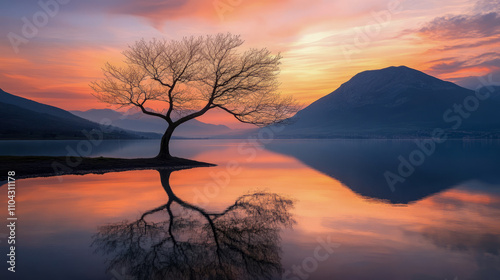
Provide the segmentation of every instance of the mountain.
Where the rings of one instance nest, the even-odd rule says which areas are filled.
[[[168,125],[166,121],[157,117],[145,115],[141,112],[134,112],[131,110],[132,113],[126,114],[109,109],[92,109],[87,111],[70,111],[75,115],[91,121],[98,122],[104,119],[111,120],[114,125],[123,129],[135,130],[136,131],[161,133],[165,132]],[[226,134],[232,131],[228,126],[209,124],[193,119],[179,126],[174,133],[174,137],[195,138],[204,138]]]
[[[284,129],[277,137],[288,138],[388,138],[427,137],[432,135],[432,131],[436,128],[441,128],[447,131],[450,137],[500,137],[500,88],[494,88],[493,92],[489,92],[490,88],[482,88],[480,93],[490,93],[490,97],[486,100],[480,100],[475,97],[475,92],[452,83],[441,80],[411,68],[401,66],[362,72],[356,75],[333,92],[319,99],[299,112],[289,120],[291,124]],[[456,109],[455,104],[462,107],[463,115]],[[469,112],[467,109],[476,109]]]
[[[50,115],[56,117],[61,118],[72,121],[81,122],[82,119],[74,115],[69,112],[59,108],[52,106],[40,103],[8,93],[0,89],[0,102],[12,105],[32,111],[38,113]]]
[[[0,139],[85,139],[85,135],[83,131],[102,130],[100,124],[76,116],[65,110],[52,106],[40,103],[34,101],[10,94],[0,89],[0,125],[2,129],[0,131]],[[138,139],[160,137],[156,134],[147,134],[139,132],[128,131],[113,126],[106,129],[110,131],[103,133],[103,137],[107,139]]]

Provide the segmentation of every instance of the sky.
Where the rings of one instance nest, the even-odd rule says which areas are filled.
[[[157,38],[178,39],[184,37],[228,32],[241,35],[245,42],[242,48],[265,48],[283,55],[280,78],[280,91],[286,95],[292,95],[304,106],[333,91],[357,73],[362,71],[404,65],[472,89],[481,84],[479,77],[488,77],[492,81],[500,81],[500,0],[352,0],[348,1],[326,0],[278,0],[274,1],[254,0],[106,0],[36,0],[14,1],[0,0],[0,88],[10,93],[68,110],[86,110],[94,108],[115,108],[98,101],[91,94],[89,83],[103,77],[101,68],[107,61],[119,64],[123,58],[121,52],[137,40]],[[234,119],[220,112],[213,112],[199,120],[241,128]]]

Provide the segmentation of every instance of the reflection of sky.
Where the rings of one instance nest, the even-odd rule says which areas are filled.
[[[390,22],[381,26],[375,21],[387,18],[388,0],[329,1],[325,0],[304,1],[296,0],[264,1],[213,1],[193,0],[171,1],[144,0],[110,1],[72,1],[60,7],[59,11],[28,43],[21,45],[19,54],[15,54],[6,35],[10,32],[21,34],[23,16],[29,18],[42,9],[33,1],[12,1],[0,10],[0,63],[0,87],[9,92],[70,110],[78,109],[103,108],[89,93],[88,83],[102,76],[100,69],[105,61],[117,62],[121,60],[120,52],[129,44],[140,38],[164,37],[177,39],[184,36],[224,32],[241,33],[248,47],[267,47],[274,52],[282,52],[284,57],[281,78],[283,92],[294,96],[307,104],[330,92],[358,72],[390,66],[406,65],[436,76],[475,88],[479,81],[473,77],[500,72],[498,47],[500,40],[499,0],[399,1],[402,12],[390,15]],[[359,31],[367,28],[377,33],[351,57],[351,61],[346,61],[342,46],[352,51]],[[239,5],[226,7],[222,19],[213,4],[239,3]],[[209,120],[221,122],[220,116],[212,116]]]
[[[78,144],[82,141],[78,140],[52,140],[48,141],[40,140],[29,140],[29,145],[27,141],[11,140],[0,141],[0,155],[9,156],[61,156],[74,155],[78,149]],[[160,139],[154,140],[107,140],[102,142],[98,145],[94,145],[89,155],[83,156],[98,157],[119,157],[124,158],[153,157],[158,154],[158,148],[160,144]],[[206,144],[211,142],[206,141],[205,146],[195,145],[189,140],[186,141],[173,139],[170,144],[173,151],[173,156],[181,156],[187,158],[192,158],[199,154],[202,150],[207,150]],[[217,145],[210,145],[210,149],[221,149],[224,147]]]
[[[238,143],[222,147],[212,142],[200,142],[200,146],[206,143],[205,150],[198,153],[194,159],[204,161],[217,160],[218,167],[193,169],[174,172],[169,183],[178,197],[192,203],[206,200],[198,195],[205,192],[205,187],[219,178],[224,181],[227,161],[234,160],[241,168],[241,173],[229,177],[229,183],[211,191],[206,210],[221,210],[231,204],[240,196],[256,190],[266,190],[288,196],[296,200],[295,216],[297,223],[293,230],[287,230],[283,236],[283,265],[286,270],[313,255],[313,250],[318,245],[317,238],[329,239],[341,245],[326,261],[322,262],[309,279],[392,279],[455,279],[490,279],[486,275],[500,275],[499,240],[500,191],[497,186],[470,181],[408,205],[391,205],[364,199],[336,180],[310,168],[290,157],[263,150],[259,151],[255,159],[249,160],[249,154],[238,153]],[[71,271],[71,279],[101,279],[104,268],[101,257],[94,255],[89,247],[92,234],[96,232],[98,226],[135,218],[143,212],[164,204],[167,196],[162,189],[157,171],[134,171],[101,175],[65,176],[62,184],[55,178],[26,179],[18,181],[18,216],[23,225],[18,230],[20,259],[24,261],[19,274],[30,272],[45,275],[51,274],[53,279],[66,279]]]

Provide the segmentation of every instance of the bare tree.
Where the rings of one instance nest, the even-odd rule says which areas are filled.
[[[209,211],[181,199],[173,191],[169,181],[172,170],[159,170],[162,185],[168,196],[167,203],[143,213],[137,220],[120,222],[99,227],[99,231],[93,237],[92,245],[99,252],[109,257],[108,270],[127,267],[127,273],[134,279],[219,279],[276,279],[276,276],[282,273],[281,258],[281,231],[286,228],[290,228],[296,223],[291,212],[295,201],[277,194],[265,192],[250,193],[242,196],[224,210],[216,212]]]
[[[240,36],[228,34],[219,34],[212,36],[191,37],[176,41],[160,40],[154,39],[150,41],[140,40],[123,53],[125,57],[125,65],[121,67],[107,63],[103,69],[105,78],[100,81],[92,82],[91,87],[94,91],[93,95],[103,102],[123,106],[138,106],[143,113],[164,119],[169,124],[162,138],[159,158],[170,158],[169,142],[175,129],[180,125],[188,121],[201,116],[211,109],[218,108],[232,115],[241,122],[264,126],[281,122],[296,112],[298,107],[292,97],[283,97],[277,92],[278,86],[277,78],[279,73],[280,55],[272,55],[268,49],[251,49],[239,53],[237,49],[244,43]],[[167,103],[163,111],[155,111],[148,108],[146,104],[158,104],[162,102]]]

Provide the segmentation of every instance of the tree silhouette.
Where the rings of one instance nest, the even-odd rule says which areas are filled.
[[[297,111],[298,107],[293,99],[281,97],[277,91],[278,87],[277,77],[279,72],[280,55],[273,56],[267,49],[251,49],[241,53],[236,50],[244,43],[239,36],[228,34],[219,34],[214,36],[184,38],[180,41],[154,40],[149,41],[141,40],[137,42],[124,52],[126,66],[120,67],[107,63],[103,69],[105,79],[90,83],[95,95],[102,102],[123,106],[137,106],[145,114],[162,118],[168,123],[168,127],[163,135],[158,158],[170,158],[169,142],[175,129],[180,125],[188,121],[201,116],[211,109],[217,108],[230,114],[240,121],[261,126],[278,123],[288,118]],[[145,107],[151,103],[157,104],[161,102],[168,104],[163,111],[155,111]]]
[[[108,268],[128,267],[128,274],[134,279],[269,279],[282,271],[280,252],[280,232],[283,227],[291,227],[295,221],[289,211],[293,206],[293,201],[273,193],[259,192],[241,196],[230,206],[220,212],[211,212],[186,202],[175,195],[169,184],[169,178],[172,171],[159,170],[162,184],[168,196],[168,203],[142,214],[138,220],[131,222],[127,221],[100,227],[98,233],[94,236],[93,246],[97,247],[96,251],[112,256]]]

